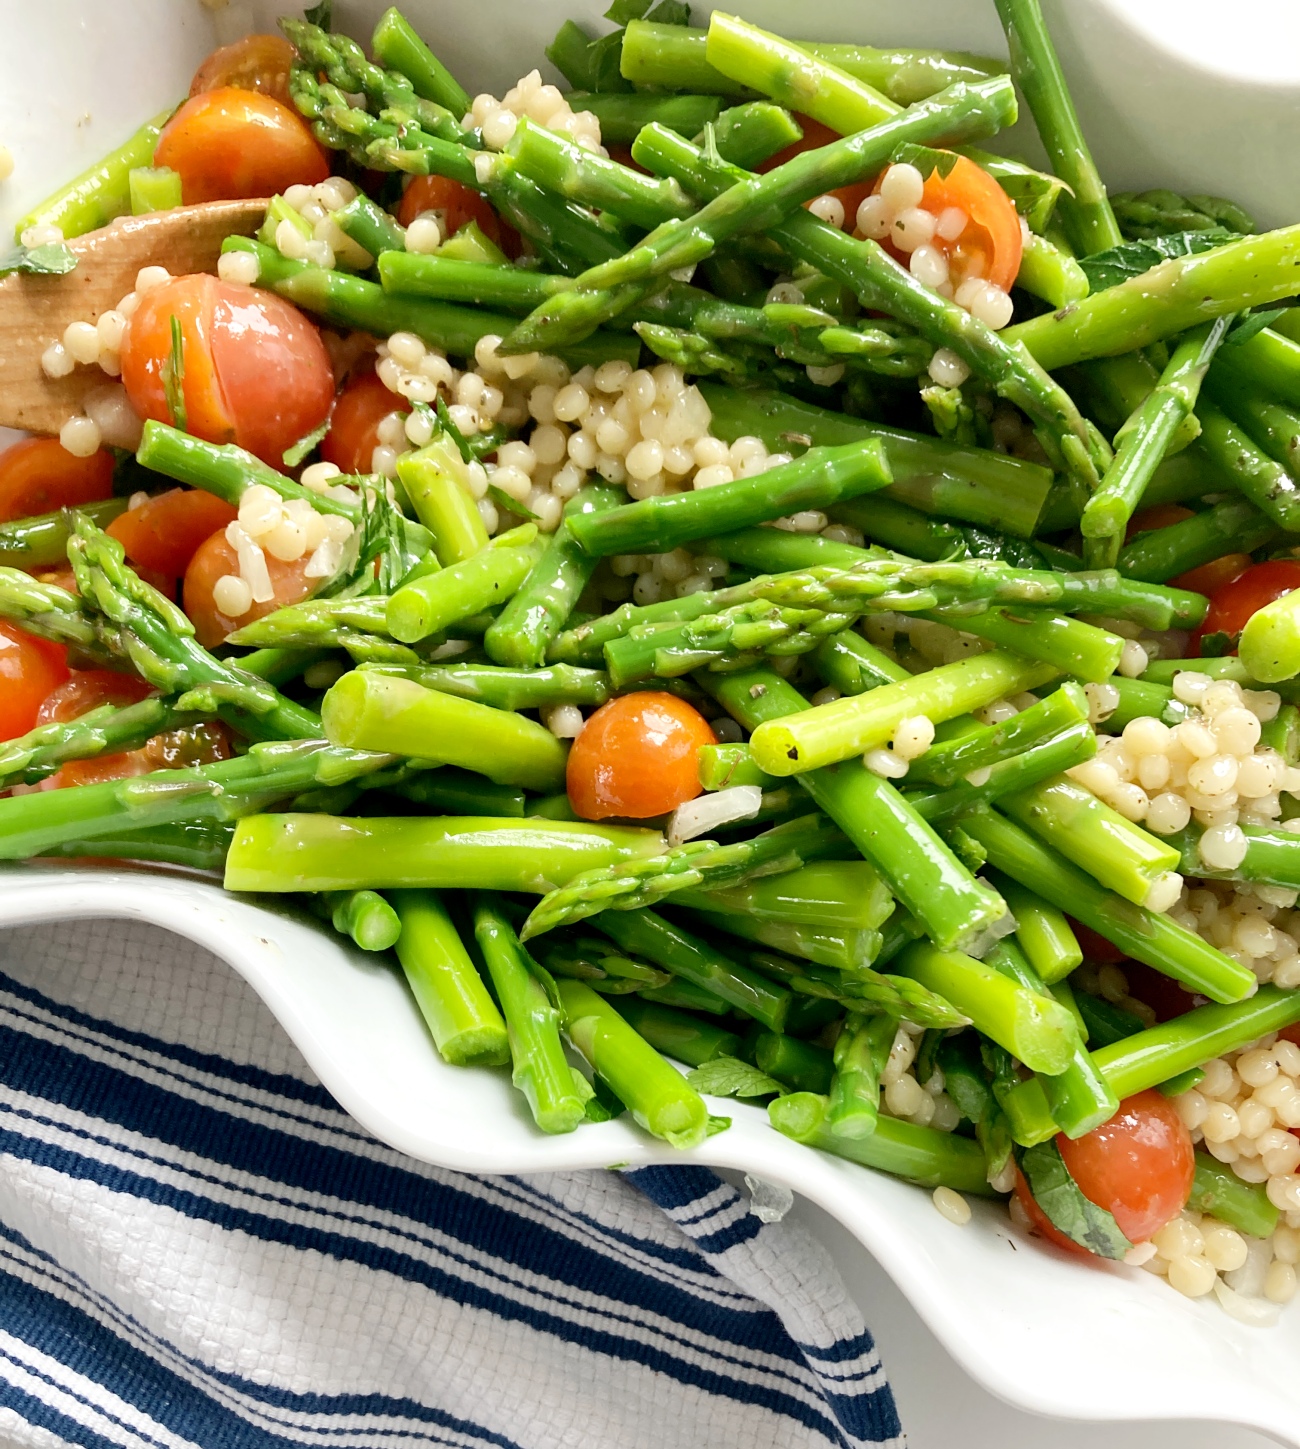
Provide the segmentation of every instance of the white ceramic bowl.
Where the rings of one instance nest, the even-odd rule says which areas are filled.
[[[691,1155],[698,1162],[743,1169],[789,1185],[825,1206],[876,1255],[947,1349],[987,1388],[1022,1408],[1077,1419],[1211,1419],[1251,1426],[1300,1447],[1300,1312],[1291,1309],[1272,1330],[1247,1330],[1210,1303],[1191,1303],[1137,1270],[1069,1261],[1014,1232],[1001,1209],[978,1203],[973,1225],[959,1230],[938,1215],[920,1190],[795,1145],[769,1129],[761,1109],[725,1103],[735,1125]],[[503,1073],[450,1069],[440,1061],[396,969],[348,947],[303,917],[176,876],[15,866],[0,868],[0,926],[88,916],[146,918],[223,955],[266,1000],[327,1087],[370,1131],[414,1156],[473,1172],[518,1172],[682,1160],[621,1119],[556,1139],[537,1134]],[[1068,0],[1048,9],[1102,173],[1114,187],[1166,185],[1231,196],[1269,223],[1295,219],[1300,188],[1300,9],[1293,0],[1236,0],[1229,34],[1220,7],[1185,0]],[[0,228],[183,91],[194,66],[212,43],[211,23],[195,0],[119,0],[110,8],[86,0],[0,1],[6,41],[0,52],[0,138],[16,155],[15,177],[0,189]],[[542,47],[566,15],[594,21],[604,0],[476,0],[472,6],[409,0],[406,8],[469,87],[501,90],[540,59]],[[1005,51],[990,0],[822,0],[803,9],[797,29],[814,37]],[[338,5],[344,27],[364,36],[382,8],[380,0]],[[789,7],[772,0],[748,0],[736,8],[763,24],[789,28]],[[261,2],[246,11],[265,27],[277,10]]]

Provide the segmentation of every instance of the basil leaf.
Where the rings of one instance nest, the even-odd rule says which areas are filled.
[[[1214,249],[1238,238],[1235,233],[1217,227],[1211,229],[1173,233],[1125,243],[1079,261],[1093,293],[1116,285],[1142,274],[1165,261]]]
[[[32,248],[20,248],[16,253],[0,262],[0,278],[15,273],[35,275],[65,275],[74,270],[77,264],[77,257],[65,243],[51,243]]]
[[[283,465],[287,468],[296,468],[311,453],[324,438],[329,429],[328,417],[320,426],[302,437],[282,454]]]
[[[604,14],[606,18],[621,26],[626,25],[629,21],[642,19],[661,24],[688,25],[690,17],[689,5],[677,0],[661,0],[656,4],[651,0],[615,0]]]
[[[1073,1241],[1098,1256],[1120,1261],[1133,1245],[1121,1230],[1112,1214],[1086,1197],[1070,1174],[1054,1140],[1026,1149],[1020,1164],[1035,1200],[1054,1226]]]
[[[659,4],[650,9],[644,18],[655,23],[685,26],[690,24],[690,6],[677,0],[660,0]]]
[[[752,1065],[734,1057],[720,1056],[688,1072],[687,1080],[690,1085],[703,1094],[721,1097],[754,1098],[779,1094],[785,1090],[781,1084]]]
[[[942,180],[949,175],[959,160],[957,153],[913,143],[903,143],[892,153],[891,162],[897,164],[909,164],[915,167],[925,180],[936,172]]]

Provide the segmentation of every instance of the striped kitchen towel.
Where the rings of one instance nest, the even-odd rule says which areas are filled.
[[[822,1247],[792,1222],[760,1223],[744,1197],[707,1170],[685,1166],[525,1177],[470,1177],[409,1159],[369,1136],[325,1092],[257,996],[218,959],[153,927],[120,922],[79,922],[0,934],[0,1445],[229,1449],[426,1444],[480,1449],[710,1449],[903,1444],[890,1389],[872,1340]]]

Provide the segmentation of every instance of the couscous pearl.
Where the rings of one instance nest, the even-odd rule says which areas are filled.
[[[919,206],[924,193],[924,179],[919,169],[907,163],[895,163],[887,169],[879,187],[879,195],[884,204],[896,212]]]
[[[217,270],[221,280],[237,285],[254,286],[257,282],[260,270],[257,256],[251,252],[241,251],[231,251],[222,254],[218,259]]]
[[[1204,1257],[1199,1255],[1176,1258],[1170,1262],[1167,1275],[1171,1286],[1188,1297],[1203,1297],[1212,1290],[1217,1275],[1212,1264]]]
[[[903,718],[895,728],[892,739],[893,751],[899,758],[909,761],[925,753],[933,742],[935,734],[935,726],[927,716],[918,715]]]
[[[84,321],[74,321],[65,328],[62,338],[62,345],[76,363],[89,365],[97,361],[100,350],[100,338],[95,325]]]
[[[250,609],[253,601],[251,588],[243,578],[231,573],[218,578],[213,587],[213,602],[218,611],[229,618],[235,619],[240,617]]]
[[[933,239],[935,228],[934,214],[918,207],[910,207],[896,214],[889,231],[889,236],[895,246],[904,253],[910,253]]]
[[[908,773],[908,762],[896,756],[891,750],[878,748],[866,752],[863,757],[863,764],[870,772],[886,779],[901,779]]]
[[[937,288],[949,280],[949,266],[946,256],[936,247],[928,243],[917,247],[912,253],[909,262],[909,269],[913,276],[924,285],[933,288]]]
[[[101,436],[99,428],[91,418],[83,415],[70,417],[63,425],[59,433],[60,442],[64,450],[77,457],[90,457],[101,447]]]
[[[143,295],[149,291],[163,285],[171,280],[171,275],[167,268],[159,265],[151,265],[143,268],[137,273],[135,284],[135,292],[139,295]]]
[[[881,240],[888,235],[893,218],[893,212],[882,195],[874,194],[866,197],[859,205],[855,220],[855,228],[861,235],[876,240]]]
[[[1209,870],[1235,870],[1245,858],[1247,851],[1247,839],[1238,824],[1216,826],[1206,830],[1200,839],[1199,848],[1201,859]]]
[[[936,221],[936,235],[946,241],[956,241],[965,230],[969,220],[967,213],[958,207],[949,206],[938,213]]]
[[[936,384],[945,387],[958,387],[970,376],[970,368],[955,352],[947,348],[938,348],[932,356],[928,368],[931,377]]]
[[[927,1094],[912,1075],[902,1075],[887,1085],[884,1092],[885,1106],[891,1114],[897,1117],[909,1117],[920,1110]]]
[[[844,204],[839,198],[831,194],[827,194],[818,197],[809,203],[807,209],[821,220],[838,229],[843,229],[846,214]]]
[[[76,362],[60,340],[47,345],[41,356],[41,367],[46,376],[55,379],[71,375]]]
[[[404,245],[406,251],[415,254],[431,254],[436,252],[442,244],[442,234],[440,225],[436,217],[426,215],[415,218],[406,229]]]

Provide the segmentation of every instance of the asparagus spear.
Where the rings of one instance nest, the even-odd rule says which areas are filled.
[[[1192,329],[1175,350],[1156,387],[1126,423],[1117,440],[1117,455],[1085,507],[1081,519],[1086,561],[1093,567],[1112,567],[1118,557],[1125,530],[1153,472],[1168,450],[1178,425],[1193,414],[1201,384],[1231,319],[1225,317]],[[1036,6],[1036,0],[1015,0],[1019,3]]]
[[[630,996],[619,1003],[620,1015],[658,1051],[691,1067],[698,1067],[719,1057],[736,1056],[741,1049],[741,1037],[724,1028],[681,1011],[635,998]]]
[[[836,1137],[858,1140],[871,1135],[877,1128],[879,1117],[880,1078],[889,1054],[896,1030],[896,1019],[886,1015],[864,1016],[856,1014],[849,1017],[834,1046],[834,1073],[828,1095],[826,1129]]]
[[[1176,1018],[1093,1051],[1093,1061],[1108,1086],[1121,1100],[1162,1083],[1225,1052],[1242,1049],[1266,1034],[1300,1021],[1300,992],[1264,984],[1249,1000],[1197,1007]],[[1028,1146],[1052,1136],[1057,1128],[1049,1115],[1039,1082],[1028,1081],[1013,1089],[1007,1100],[1017,1142]]]
[[[1020,267],[1016,277],[1016,286],[1046,301],[1054,308],[1064,308],[1088,296],[1090,288],[1087,275],[1074,257],[1045,237],[1030,231],[1024,239]]]
[[[1192,1210],[1211,1215],[1250,1236],[1258,1238],[1270,1238],[1277,1226],[1280,1215],[1276,1206],[1270,1201],[1265,1184],[1244,1182],[1228,1165],[1220,1163],[1206,1151],[1196,1151],[1192,1192],[1188,1204]]]
[[[949,347],[1004,398],[1022,408],[1037,423],[1039,440],[1090,490],[1110,461],[1110,449],[1082,417],[1074,403],[1027,350],[1008,343],[1009,334],[993,333],[963,310],[919,283],[872,240],[856,240],[801,210],[768,228],[768,235],[789,252],[851,290],[867,309],[882,311],[911,325],[937,347]],[[634,159],[659,173],[674,175],[693,195],[716,196],[750,174],[713,162],[681,138],[653,126],[646,128],[633,148]]]
[[[617,315],[638,300],[650,279],[700,261],[728,237],[744,231],[764,232],[793,208],[826,191],[875,175],[901,143],[987,136],[1015,117],[1014,93],[1004,76],[968,84],[961,82],[877,125],[785,162],[756,181],[744,175],[729,189],[683,220],[663,223],[624,257],[588,270],[577,279],[574,291],[560,294],[540,306],[504,339],[503,353],[552,350],[571,339],[587,336],[600,322]]]
[[[596,918],[595,924],[625,952],[652,961],[695,986],[701,987],[777,1033],[783,1029],[792,1001],[792,994],[745,966],[731,960],[703,940],[650,911],[644,910],[606,912]]]
[[[1050,986],[1064,980],[1083,961],[1083,952],[1064,912],[1053,906],[1009,877],[998,875],[994,880],[1016,918],[1015,938],[1028,961],[1044,983]]]
[[[420,520],[429,531],[438,562],[445,568],[466,560],[488,547],[489,537],[465,478],[465,465],[451,439],[440,435],[424,448],[399,456],[398,475]]]
[[[919,617],[932,619],[986,639],[1004,651],[1051,668],[1056,673],[1071,673],[1087,682],[1101,682],[1109,678],[1119,666],[1125,641],[1120,636],[1077,619],[1037,609],[990,608],[974,615],[959,607],[919,611]]]
[[[887,744],[900,720],[923,714],[935,722],[960,716],[1009,695],[1041,685],[1053,677],[1055,671],[1041,664],[1029,663],[995,651],[961,660],[898,683],[758,725],[751,738],[751,749],[758,765],[773,775],[801,774]]]
[[[655,831],[554,821],[530,822],[501,817],[347,818],[318,814],[261,815],[241,819],[227,860],[226,889],[270,891],[416,887],[516,890],[543,894],[581,871],[623,859],[639,858],[662,850],[662,837]]]
[[[525,940],[607,910],[638,910],[688,888],[715,890],[739,886],[756,877],[792,871],[805,862],[836,852],[845,845],[842,834],[817,814],[811,814],[773,828],[750,839],[723,845],[708,841],[690,841],[654,858],[580,876],[539,901],[520,932]]]
[[[825,1049],[783,1034],[764,1032],[757,1035],[753,1042],[754,1062],[759,1069],[794,1092],[826,1093],[831,1086],[834,1068],[831,1053]]]
[[[881,932],[874,928],[820,926],[769,918],[751,917],[742,910],[731,909],[719,903],[706,906],[698,902],[691,902],[691,907],[702,921],[712,928],[809,962],[851,973],[871,965],[879,951]]]
[[[1089,707],[1083,690],[1077,683],[1067,682],[1033,706],[998,724],[979,726],[936,742],[910,764],[908,778],[943,786],[955,785],[975,771],[1012,759],[1032,746],[1088,719]]]
[[[920,1027],[944,1029],[968,1024],[968,1020],[947,1001],[908,977],[885,974],[870,967],[859,966],[848,972],[802,960],[796,961],[770,951],[749,951],[744,958],[756,971],[786,985],[796,996],[796,1004],[809,998],[835,1001],[848,1012],[881,1012],[897,1018],[905,1017]]]
[[[152,697],[124,707],[104,705],[68,721],[57,721],[35,727],[25,734],[0,743],[0,789],[7,789],[16,784],[35,784],[56,772],[63,764],[75,760],[88,759],[139,748],[155,735],[193,723],[198,716],[182,714],[164,699]]]
[[[1256,505],[1264,499],[1227,498],[1193,517],[1161,528],[1139,533],[1120,552],[1116,567],[1125,577],[1156,582],[1171,578],[1236,550],[1250,552],[1267,544],[1278,536],[1279,528],[1272,518],[1264,516]],[[1298,504],[1297,519],[1300,527],[1300,508]]]
[[[808,508],[822,509],[842,499],[887,486],[891,478],[882,446],[873,439],[834,448],[813,448],[799,458],[758,475],[691,492],[647,498],[602,512],[577,514],[569,520],[570,532],[590,555],[665,552],[689,540],[779,518]]]
[[[912,806],[888,782],[866,770],[859,761],[849,761],[837,766],[800,775],[800,784],[847,835],[865,859],[874,864],[899,901],[943,949],[958,948],[979,955],[1007,924],[1005,903],[991,888],[974,878]],[[756,669],[724,676],[701,676],[726,710],[747,729],[803,710],[807,704],[801,695],[772,669]]]
[[[991,1195],[983,1150],[973,1140],[888,1117],[879,1117],[875,1131],[865,1137],[854,1138],[833,1134],[828,1123],[829,1099],[812,1093],[802,1092],[777,1097],[767,1106],[771,1125],[788,1137],[858,1163],[892,1173],[926,1187],[947,1186],[961,1192],[983,1196]]]
[[[508,711],[539,709],[562,704],[597,706],[604,703],[610,694],[608,677],[600,671],[560,665],[532,669],[503,667],[473,663],[438,665],[365,665],[365,671],[407,679],[423,687]]]
[[[66,559],[66,548],[68,536],[68,514],[62,509],[55,512],[29,516],[0,524],[0,566],[28,571],[63,563]],[[101,527],[105,527],[126,510],[127,500],[122,497],[81,505],[79,510]]]
[[[1300,671],[1300,612],[1297,608],[1299,601],[1293,593],[1269,602],[1252,614],[1242,631],[1239,648],[1242,665],[1257,680],[1269,684],[1291,679]]]
[[[883,684],[898,682],[911,676],[882,650],[878,649],[852,630],[845,630],[825,638],[813,654],[812,662],[824,684],[835,688],[845,695],[857,695]]]
[[[488,547],[463,561],[407,581],[389,598],[385,614],[388,630],[396,639],[409,644],[443,631],[454,624],[498,606],[513,596],[537,561],[538,549],[529,543],[519,547]]]
[[[1295,275],[1300,249],[1300,225],[1234,240],[1211,250],[1166,261],[1139,276],[1095,293],[1062,312],[1045,314],[1010,327],[1001,336],[1008,346],[1023,345],[1042,367],[1052,371],[1081,360],[1129,351],[1176,335],[1208,320],[1291,297],[1300,287]]]
[[[644,1128],[678,1148],[698,1146],[710,1132],[709,1112],[701,1096],[623,1017],[609,1002],[580,981],[563,979],[556,983],[564,1019],[565,1031],[571,1042]]]
[[[713,144],[725,161],[747,168],[755,168],[803,138],[803,130],[789,110],[763,101],[752,101],[722,111],[712,125]],[[695,137],[697,143],[704,144],[702,129]],[[636,136],[628,136],[629,145]]]
[[[1121,947],[1125,953],[1215,1001],[1241,1001],[1254,987],[1254,974],[1166,916],[1125,901],[1106,890],[1024,830],[985,806],[963,816],[959,826],[987,851],[989,863]]]
[[[817,861],[788,870],[752,875],[747,882],[721,888],[701,883],[684,892],[674,903],[716,913],[739,914],[757,920],[820,926],[828,930],[873,930],[882,925],[894,909],[893,899],[877,871],[865,861],[838,859]],[[827,835],[832,833],[846,846],[840,833],[828,824],[822,828]],[[776,827],[776,831],[789,831],[789,825]]]
[[[325,915],[339,934],[347,936],[361,949],[369,951],[387,950],[397,942],[401,933],[401,923],[392,906],[379,894],[370,890],[327,892],[313,898],[321,914]]]
[[[703,94],[603,93],[577,90],[567,93],[566,99],[572,110],[593,113],[600,120],[602,141],[606,144],[629,145],[642,127],[652,121],[665,125],[686,135],[694,136],[707,126],[717,122],[722,111],[722,101],[715,95]]]
[[[1088,150],[1055,50],[1037,0],[995,0],[1010,50],[1012,74],[1026,98],[1053,170],[1065,182],[1068,193],[1059,204],[1072,243],[1081,255],[1089,255],[1119,245],[1123,239],[1101,179]]]
[[[439,105],[456,117],[464,116],[470,109],[470,97],[424,42],[397,8],[391,6],[381,17],[372,35],[372,49],[376,57],[392,72],[399,72],[409,80],[416,95]]]
[[[414,803],[429,807],[435,814],[495,816],[522,818],[526,812],[526,796],[519,788],[499,785],[471,772],[445,767],[436,769],[408,773],[409,777],[387,788]]]
[[[1288,888],[1300,888],[1300,837],[1280,827],[1240,825],[1246,844],[1246,852],[1240,863],[1232,871],[1209,868],[1201,858],[1198,846],[1201,831],[1190,827],[1177,840],[1182,846],[1182,868],[1198,877],[1245,880]]]
[[[566,1060],[560,1035],[561,1010],[552,999],[552,993],[517,938],[499,899],[485,890],[474,899],[473,928],[506,1023],[514,1085],[525,1095],[537,1126],[553,1134],[573,1131],[583,1120],[591,1089]]]
[[[405,230],[392,216],[363,193],[358,193],[351,201],[333,213],[333,218],[342,231],[378,260],[385,255],[405,256]]]

